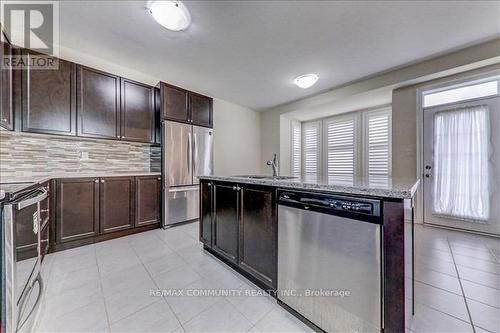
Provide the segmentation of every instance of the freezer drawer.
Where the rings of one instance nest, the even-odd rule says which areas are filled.
[[[169,225],[181,222],[197,219],[199,218],[199,186],[182,187],[172,188],[168,189],[168,194],[166,202],[167,212],[166,225]]]

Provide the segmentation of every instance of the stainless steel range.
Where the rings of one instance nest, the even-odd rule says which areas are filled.
[[[2,212],[1,237],[3,251],[2,258],[2,332],[29,332],[34,322],[35,316],[43,292],[43,283],[40,271],[43,260],[48,248],[48,222],[49,218],[48,211],[44,206],[48,203],[48,190],[40,185],[34,184],[27,186],[17,185],[24,189],[16,192],[12,192],[0,203]],[[17,188],[12,183],[9,188]]]

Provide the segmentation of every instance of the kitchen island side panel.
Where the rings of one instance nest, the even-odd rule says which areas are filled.
[[[385,333],[397,333],[405,331],[405,315],[406,311],[405,296],[405,283],[407,282],[405,278],[405,260],[413,260],[410,258],[405,258],[405,234],[404,211],[404,200],[398,200],[394,201],[383,201],[383,228],[384,286],[384,303],[383,312]]]

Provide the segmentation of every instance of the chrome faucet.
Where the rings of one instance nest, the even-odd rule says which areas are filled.
[[[273,155],[273,159],[266,162],[267,165],[272,167],[273,173],[273,177],[278,177],[279,170],[278,168],[277,155],[275,152]]]

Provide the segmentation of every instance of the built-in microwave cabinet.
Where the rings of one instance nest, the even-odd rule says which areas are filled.
[[[161,115],[162,119],[192,124],[197,126],[212,127],[213,125],[213,99],[209,97],[188,91],[184,89],[161,82],[160,84],[161,98]]]

